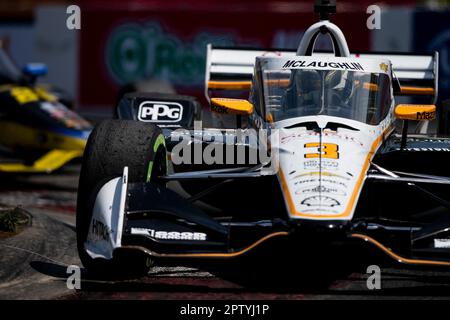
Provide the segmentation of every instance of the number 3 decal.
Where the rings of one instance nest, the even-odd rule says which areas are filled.
[[[317,142],[315,143],[307,143],[303,146],[306,148],[317,148],[317,153],[307,153],[303,156],[306,158],[316,158],[323,157],[321,158],[339,159],[339,148],[337,144],[331,143],[325,143],[321,144]]]

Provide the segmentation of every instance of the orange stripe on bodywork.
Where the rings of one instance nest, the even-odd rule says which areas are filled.
[[[435,93],[435,89],[431,87],[417,87],[405,86],[401,86],[400,90],[401,88],[400,94],[405,95],[434,95]]]
[[[372,144],[371,148],[366,157],[364,164],[357,182],[354,188],[352,195],[344,212],[340,214],[330,215],[331,214],[323,215],[311,214],[299,212],[296,209],[288,188],[282,169],[280,167],[280,174],[278,175],[280,179],[282,188],[286,197],[288,204],[289,210],[291,215],[298,217],[313,218],[317,219],[338,218],[343,218],[347,217],[351,215],[352,209],[358,193],[360,191],[364,177],[370,163],[370,161],[380,145],[382,141],[387,134],[385,133],[394,129],[391,127],[387,127],[383,132]]]
[[[208,89],[213,89],[232,90],[249,90],[251,87],[251,81],[208,81]]]
[[[386,247],[382,244],[376,240],[366,235],[362,234],[351,234],[350,237],[357,238],[370,242],[376,246],[392,258],[401,263],[419,265],[427,265],[446,266],[450,266],[450,262],[431,260],[413,259],[405,258],[395,253],[390,249]]]

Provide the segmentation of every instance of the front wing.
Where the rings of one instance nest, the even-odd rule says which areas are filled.
[[[161,185],[145,183],[128,183],[128,169],[125,166],[123,176],[110,181],[101,188],[97,196],[85,248],[93,258],[112,259],[116,250],[131,250],[143,252],[154,258],[162,259],[175,258],[236,258],[277,239],[314,246],[316,242],[324,244],[365,242],[371,244],[401,263],[425,265],[450,266],[450,217],[442,216],[433,223],[426,226],[418,224],[407,224],[375,218],[360,218],[349,221],[326,221],[292,220],[279,218],[247,221],[225,218],[215,218],[208,215],[186,199]]]

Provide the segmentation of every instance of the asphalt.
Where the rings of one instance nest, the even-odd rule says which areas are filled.
[[[33,216],[33,224],[14,237],[0,239],[0,299],[196,299],[240,300],[259,299],[309,299],[313,300],[336,299],[450,299],[450,270],[440,269],[420,269],[398,265],[370,247],[362,246],[359,250],[342,253],[323,254],[319,261],[309,261],[299,252],[291,251],[289,255],[258,255],[258,259],[251,256],[232,262],[219,261],[206,264],[192,263],[188,265],[175,264],[154,267],[147,276],[136,279],[119,279],[95,278],[82,268],[76,251],[75,220],[76,191],[79,171],[79,165],[71,165],[57,174],[47,175],[0,176],[0,204],[21,206]],[[375,264],[381,266],[381,290],[369,290],[367,286],[367,267]],[[81,290],[67,289],[66,281],[68,276],[67,269],[69,265],[81,266]]]

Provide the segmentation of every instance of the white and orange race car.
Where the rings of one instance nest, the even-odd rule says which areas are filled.
[[[398,261],[405,263],[450,266],[450,220],[449,183],[450,139],[427,134],[427,124],[436,117],[438,55],[351,53],[341,30],[328,20],[329,8],[322,8],[321,20],[306,31],[296,52],[251,50],[207,47],[206,91],[215,127],[200,128],[201,112],[200,104],[192,97],[146,93],[125,95],[118,107],[119,119],[105,121],[96,126],[89,139],[84,157],[79,187],[77,215],[78,248],[82,262],[90,270],[103,272],[126,252],[155,259],[194,259],[235,258],[278,238],[295,243],[310,239],[308,243],[332,246],[337,243],[368,241]],[[314,53],[314,45],[319,34],[329,35],[335,52]],[[427,104],[395,104],[399,95],[418,96],[428,100]],[[248,99],[229,98],[230,91],[249,92]],[[234,128],[225,129],[220,123],[234,118]],[[418,134],[408,130],[408,123],[418,125]],[[128,266],[136,262],[121,259]]]

